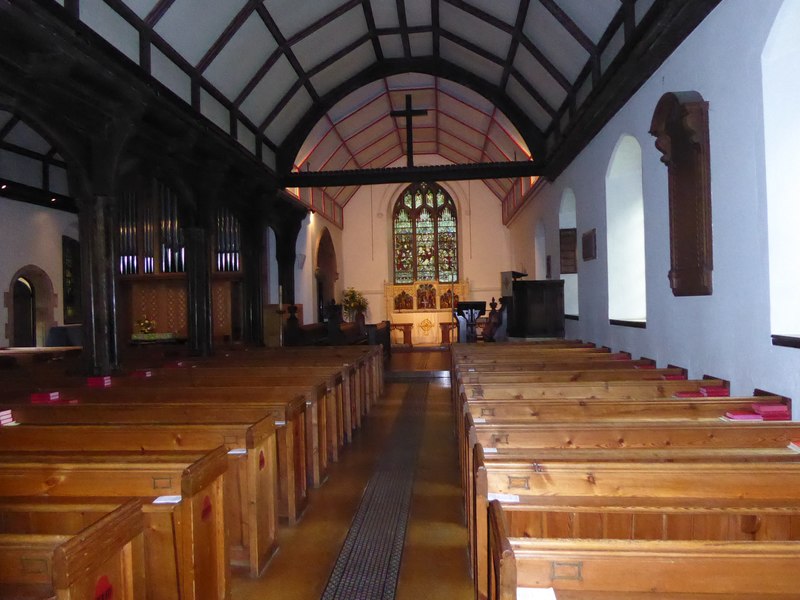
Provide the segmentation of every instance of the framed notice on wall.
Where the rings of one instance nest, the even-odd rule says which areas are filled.
[[[592,229],[582,234],[582,257],[585,262],[596,258],[596,229]]]
[[[62,236],[63,297],[64,324],[74,324],[82,322],[81,291],[81,275],[80,242],[67,236]]]

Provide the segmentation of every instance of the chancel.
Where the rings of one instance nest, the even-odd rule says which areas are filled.
[[[800,395],[800,273],[796,258],[800,184],[793,147],[800,135],[800,0],[415,0],[216,1],[191,0],[0,0],[0,565],[0,597],[112,596],[231,599],[264,598],[438,598],[613,597],[796,598],[798,579],[797,399]],[[660,547],[675,561],[659,563]]]

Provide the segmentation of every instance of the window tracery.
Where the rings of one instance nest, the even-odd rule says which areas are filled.
[[[454,283],[458,281],[458,250],[457,215],[454,202],[444,189],[435,184],[422,183],[410,186],[402,193],[395,204],[393,216],[394,284],[403,284],[415,281],[437,281],[443,283]]]

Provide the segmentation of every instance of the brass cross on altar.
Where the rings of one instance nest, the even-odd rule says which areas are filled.
[[[406,121],[407,155],[407,167],[413,167],[413,141],[412,118],[416,116],[421,116],[426,115],[428,111],[425,109],[412,109],[411,94],[405,94],[405,110],[392,110],[389,116],[396,117],[405,117]]]

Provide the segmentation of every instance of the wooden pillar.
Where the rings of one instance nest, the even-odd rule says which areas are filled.
[[[194,356],[210,356],[213,350],[212,333],[211,290],[211,270],[209,240],[205,229],[198,227],[183,227],[186,260],[188,341],[189,353]]]
[[[241,229],[243,280],[243,329],[242,333],[244,342],[259,345],[264,345],[263,303],[265,234],[266,228],[262,215],[244,214]]]
[[[115,204],[113,198],[104,195],[92,196],[78,197],[80,244],[81,250],[83,321],[82,328],[83,360],[85,372],[92,375],[108,375],[119,366],[116,305],[117,294],[116,281],[117,247],[115,240],[116,225]]]

